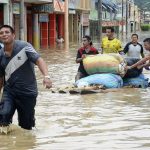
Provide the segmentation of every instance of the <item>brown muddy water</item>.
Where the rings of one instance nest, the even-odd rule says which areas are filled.
[[[42,85],[42,76],[36,67],[37,81],[38,79],[39,94],[36,109],[36,128],[31,131],[17,130],[8,135],[0,135],[0,150],[101,150],[150,150],[150,89],[120,89],[116,92],[101,93],[86,95],[73,95],[67,94],[51,93],[50,90],[46,90]],[[74,77],[76,73],[78,65],[76,63],[75,65],[76,49],[72,47],[69,51],[61,50],[41,50],[40,53],[47,63],[53,84],[53,87],[61,87],[72,84],[74,81]],[[17,124],[17,117],[15,114],[14,119],[14,124]]]

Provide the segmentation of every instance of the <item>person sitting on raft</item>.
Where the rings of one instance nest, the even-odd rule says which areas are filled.
[[[97,49],[94,47],[93,48],[93,44],[91,40],[91,37],[87,35],[85,35],[82,40],[83,42],[83,47],[79,48],[77,53],[76,62],[76,63],[80,63],[77,74],[75,78],[75,82],[76,81],[84,77],[88,76],[88,75],[85,70],[83,64],[83,60],[86,56],[87,55],[94,55],[99,53]]]
[[[126,68],[127,70],[130,69],[137,67],[139,69],[144,67],[146,67],[144,68],[149,70],[149,68],[148,68],[150,65],[150,54],[147,55],[136,63],[130,66],[127,66]],[[146,38],[143,42],[144,42],[144,46],[145,50],[148,50],[146,51],[150,52],[150,38]]]

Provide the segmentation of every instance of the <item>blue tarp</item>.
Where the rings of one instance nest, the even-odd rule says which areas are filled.
[[[147,88],[149,85],[149,81],[148,83],[149,79],[147,78],[142,74],[141,73],[138,77],[132,78],[124,78],[123,81],[123,85],[126,86],[131,86],[138,87],[141,88],[139,87],[143,88]]]
[[[118,75],[112,74],[95,74],[88,76],[81,79],[77,81],[76,81],[75,85],[78,87],[83,87],[85,86],[96,85],[94,84],[99,85],[103,85],[107,88],[121,88],[123,86],[123,82],[122,78]]]

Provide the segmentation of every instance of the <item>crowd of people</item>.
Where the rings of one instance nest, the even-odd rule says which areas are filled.
[[[17,109],[18,114],[18,118],[19,126],[25,129],[30,130],[35,126],[35,111],[36,99],[38,95],[38,92],[36,78],[34,70],[34,65],[37,65],[43,76],[43,83],[44,87],[48,88],[52,88],[52,82],[49,75],[47,66],[46,64],[39,54],[30,43],[23,41],[19,40],[15,40],[15,31],[10,25],[4,25],[0,27],[0,72],[0,91],[2,91],[2,98],[0,102],[0,126],[6,126],[12,123],[14,114]],[[121,41],[114,36],[114,29],[109,26],[106,30],[106,37],[103,38],[101,47],[102,49],[102,53],[118,53],[122,55],[128,54],[126,56],[139,58],[141,60],[131,66],[127,66],[126,69],[130,69],[136,67],[140,68],[150,66],[150,54],[145,56],[143,52],[143,47],[138,41],[138,34],[132,34],[130,43],[129,41],[123,49],[122,46]],[[75,82],[76,81],[87,76],[88,76],[84,68],[83,63],[83,59],[88,55],[95,55],[99,53],[97,49],[94,47],[90,36],[86,35],[82,38],[83,46],[77,50],[76,63],[79,63],[79,66],[77,74],[75,78]],[[145,50],[150,51],[150,38],[148,38],[143,41]],[[57,42],[65,42],[60,36]]]
[[[129,57],[134,58],[138,58],[139,60],[139,61],[131,66],[127,66],[126,69],[126,70],[131,69],[136,67],[140,69],[144,67],[146,68],[147,70],[150,65],[150,54],[145,56],[144,57],[144,52],[143,47],[138,41],[138,34],[132,34],[131,37],[131,41],[126,44],[124,48],[123,49],[121,41],[114,36],[115,34],[114,28],[112,27],[107,27],[106,30],[106,35],[102,40],[102,45],[101,43],[102,52],[100,53],[117,53],[121,55],[126,55]],[[76,81],[88,75],[85,70],[83,66],[83,60],[86,56],[87,55],[94,54],[98,54],[98,50],[97,49],[93,47],[91,37],[89,36],[84,36],[83,39],[83,47],[79,48],[79,49],[77,53],[76,62],[79,63],[80,63],[78,70],[78,72],[75,79]],[[144,42],[144,46],[145,50],[150,51],[150,38],[146,38],[143,42]]]

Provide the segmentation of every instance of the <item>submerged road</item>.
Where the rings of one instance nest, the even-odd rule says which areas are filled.
[[[39,94],[36,109],[36,129],[32,131],[17,131],[7,136],[0,136],[0,150],[71,150],[145,150],[149,150],[150,148],[150,89],[120,89],[116,92],[101,93],[88,95],[73,95],[67,94],[51,93],[50,90],[46,90],[42,85],[42,76],[36,67],[37,81],[38,79]],[[51,78],[53,82],[53,87],[62,87],[74,83],[74,79],[78,66],[75,62],[76,52],[76,48],[74,47],[67,51],[58,49],[50,50],[41,50],[40,52],[42,56],[46,61],[48,65]],[[17,124],[17,116],[15,116],[14,123]],[[145,72],[149,77],[150,73]]]

